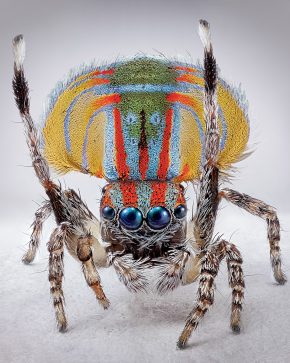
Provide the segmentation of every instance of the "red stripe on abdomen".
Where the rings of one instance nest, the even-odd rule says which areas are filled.
[[[166,113],[165,126],[164,130],[162,147],[159,158],[159,167],[157,173],[157,177],[160,179],[166,179],[167,174],[169,166],[170,157],[169,156],[170,142],[172,127],[173,109],[168,109]]]
[[[129,182],[123,182],[119,183],[120,185],[120,189],[122,194],[123,204],[126,207],[130,206],[135,207],[139,206],[138,205],[138,196],[136,190],[136,186],[135,182],[131,181],[133,182],[127,181]]]
[[[156,206],[165,206],[166,204],[166,200],[167,182],[161,182],[155,181],[157,182],[152,182],[151,186],[152,190],[150,202],[150,205],[151,207]]]
[[[116,167],[118,174],[119,178],[124,179],[128,177],[129,175],[130,170],[126,162],[127,156],[125,149],[124,140],[122,129],[122,124],[121,115],[119,109],[115,108],[114,107],[113,113],[114,117],[115,135],[115,143],[116,163]]]

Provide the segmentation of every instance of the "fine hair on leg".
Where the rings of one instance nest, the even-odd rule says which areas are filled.
[[[42,232],[43,224],[45,221],[50,215],[52,211],[52,209],[49,201],[45,201],[36,212],[35,215],[35,219],[32,224],[32,231],[29,243],[29,247],[27,251],[23,256],[22,259],[23,263],[28,264],[30,264],[34,259],[37,251],[39,247],[41,234]]]
[[[109,307],[110,303],[105,294],[101,285],[100,277],[94,263],[93,258],[91,247],[91,240],[92,236],[88,233],[78,238],[77,255],[79,259],[82,263],[82,270],[86,281],[89,287],[93,290],[98,301],[105,310]]]
[[[281,256],[279,243],[280,241],[280,225],[278,217],[276,212],[273,207],[272,207],[260,200],[252,197],[246,194],[240,193],[229,188],[225,188],[220,192],[220,196],[224,198],[230,202],[254,215],[266,220],[267,226],[267,232],[270,248],[270,254],[271,264],[273,272],[274,277],[278,284],[282,284],[286,283],[287,279],[282,269],[281,264]]]
[[[196,303],[193,309],[187,318],[185,326],[178,340],[177,345],[180,349],[184,348],[193,330],[197,328],[200,322],[214,301],[214,293],[215,285],[214,280],[217,275],[221,261],[226,258],[228,269],[228,276],[229,284],[232,290],[232,297],[231,320],[230,324],[233,332],[238,333],[240,330],[240,313],[241,313],[245,287],[242,268],[242,257],[236,246],[223,240],[210,246],[201,260],[201,268]]]
[[[205,161],[201,168],[201,175],[197,200],[197,206],[196,213],[194,217],[194,236],[197,244],[201,250],[205,248],[209,245],[212,239],[218,204],[218,193],[219,171],[217,165],[217,161],[219,150],[219,144],[220,140],[218,124],[217,101],[217,70],[216,61],[213,55],[213,50],[210,38],[210,33],[209,24],[204,20],[200,20],[199,31],[202,42],[204,46],[204,80],[205,84],[204,99],[204,114],[206,123],[205,146]]]
[[[58,328],[60,332],[65,332],[67,328],[67,320],[65,315],[64,304],[64,296],[62,288],[62,282],[64,274],[63,256],[63,252],[64,246],[66,240],[69,227],[69,223],[61,223],[53,232],[47,245],[49,253],[49,274],[50,290],[53,301],[53,304]]]
[[[220,261],[224,258],[226,258],[228,271],[228,277],[229,285],[232,290],[232,295],[231,316],[230,325],[234,333],[240,333],[240,322],[245,285],[242,267],[243,260],[240,252],[235,245],[224,240],[223,240],[216,246],[215,251]]]

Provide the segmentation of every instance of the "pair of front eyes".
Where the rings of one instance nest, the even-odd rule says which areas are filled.
[[[165,207],[161,206],[156,206],[149,210],[145,219],[147,224],[151,229],[155,230],[159,230],[163,229],[170,223],[171,219],[171,213]],[[132,207],[126,207],[120,211],[118,216],[120,224],[125,228],[131,230],[136,230],[141,227],[144,220],[142,213],[138,208]],[[105,206],[102,210],[102,215],[104,219],[108,220],[112,220],[115,218],[116,214],[115,210],[109,206]],[[174,216],[178,219],[183,219],[186,215],[187,210],[185,206],[181,204],[176,207],[173,212]]]

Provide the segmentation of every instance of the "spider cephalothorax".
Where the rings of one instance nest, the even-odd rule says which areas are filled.
[[[100,67],[95,65],[81,68],[52,92],[40,136],[35,127],[29,111],[29,92],[23,69],[24,43],[22,36],[14,38],[15,61],[13,86],[16,102],[25,125],[27,140],[34,169],[48,197],[37,212],[28,251],[22,260],[29,264],[35,257],[43,222],[53,211],[57,225],[48,242],[50,287],[59,330],[64,331],[67,326],[62,287],[64,246],[81,263],[85,279],[102,306],[107,309],[110,303],[104,293],[96,267],[113,265],[121,281],[133,292],[145,290],[148,285],[147,268],[158,266],[156,290],[163,293],[180,285],[190,283],[200,278],[196,301],[178,341],[178,346],[183,349],[191,334],[214,301],[214,281],[221,262],[226,258],[230,284],[232,290],[231,327],[234,332],[240,332],[240,320],[245,286],[243,276],[241,254],[235,245],[220,238],[214,238],[214,227],[220,199],[225,199],[255,215],[264,219],[267,223],[271,262],[275,279],[281,285],[287,281],[281,267],[279,221],[273,208],[261,201],[222,186],[220,172],[228,169],[244,156],[249,135],[249,123],[246,104],[240,94],[219,77],[211,43],[208,22],[200,20],[200,34],[204,49],[204,67],[174,61],[141,57]],[[65,190],[51,179],[48,163],[61,173],[75,170],[104,179],[109,183],[103,188],[100,206],[100,221],[93,215],[77,193],[72,190]],[[198,186],[196,212],[188,215],[182,182],[191,182]]]
[[[186,205],[182,186],[168,182],[144,181],[145,182],[118,182],[112,183],[106,186],[101,202],[101,223],[102,239],[110,244],[107,248],[108,252],[121,251],[125,254],[132,253],[134,259],[138,259],[148,257],[166,257],[170,251],[185,244],[186,236]]]

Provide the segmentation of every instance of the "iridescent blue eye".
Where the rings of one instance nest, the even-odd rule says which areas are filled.
[[[159,230],[165,228],[169,223],[171,219],[171,217],[169,211],[164,207],[158,206],[151,208],[147,214],[146,222],[147,221],[148,226],[155,230]]]
[[[175,208],[174,213],[174,215],[177,219],[181,219],[185,217],[187,213],[187,209],[185,205],[179,205]]]
[[[105,206],[102,210],[102,214],[103,218],[108,219],[106,220],[110,220],[114,219],[115,215],[115,211],[112,207],[108,206]]]
[[[122,210],[119,215],[119,220],[122,226],[126,228],[126,229],[135,230],[139,228],[142,224],[143,222],[143,218],[142,214],[139,209],[132,207],[127,207]]]

